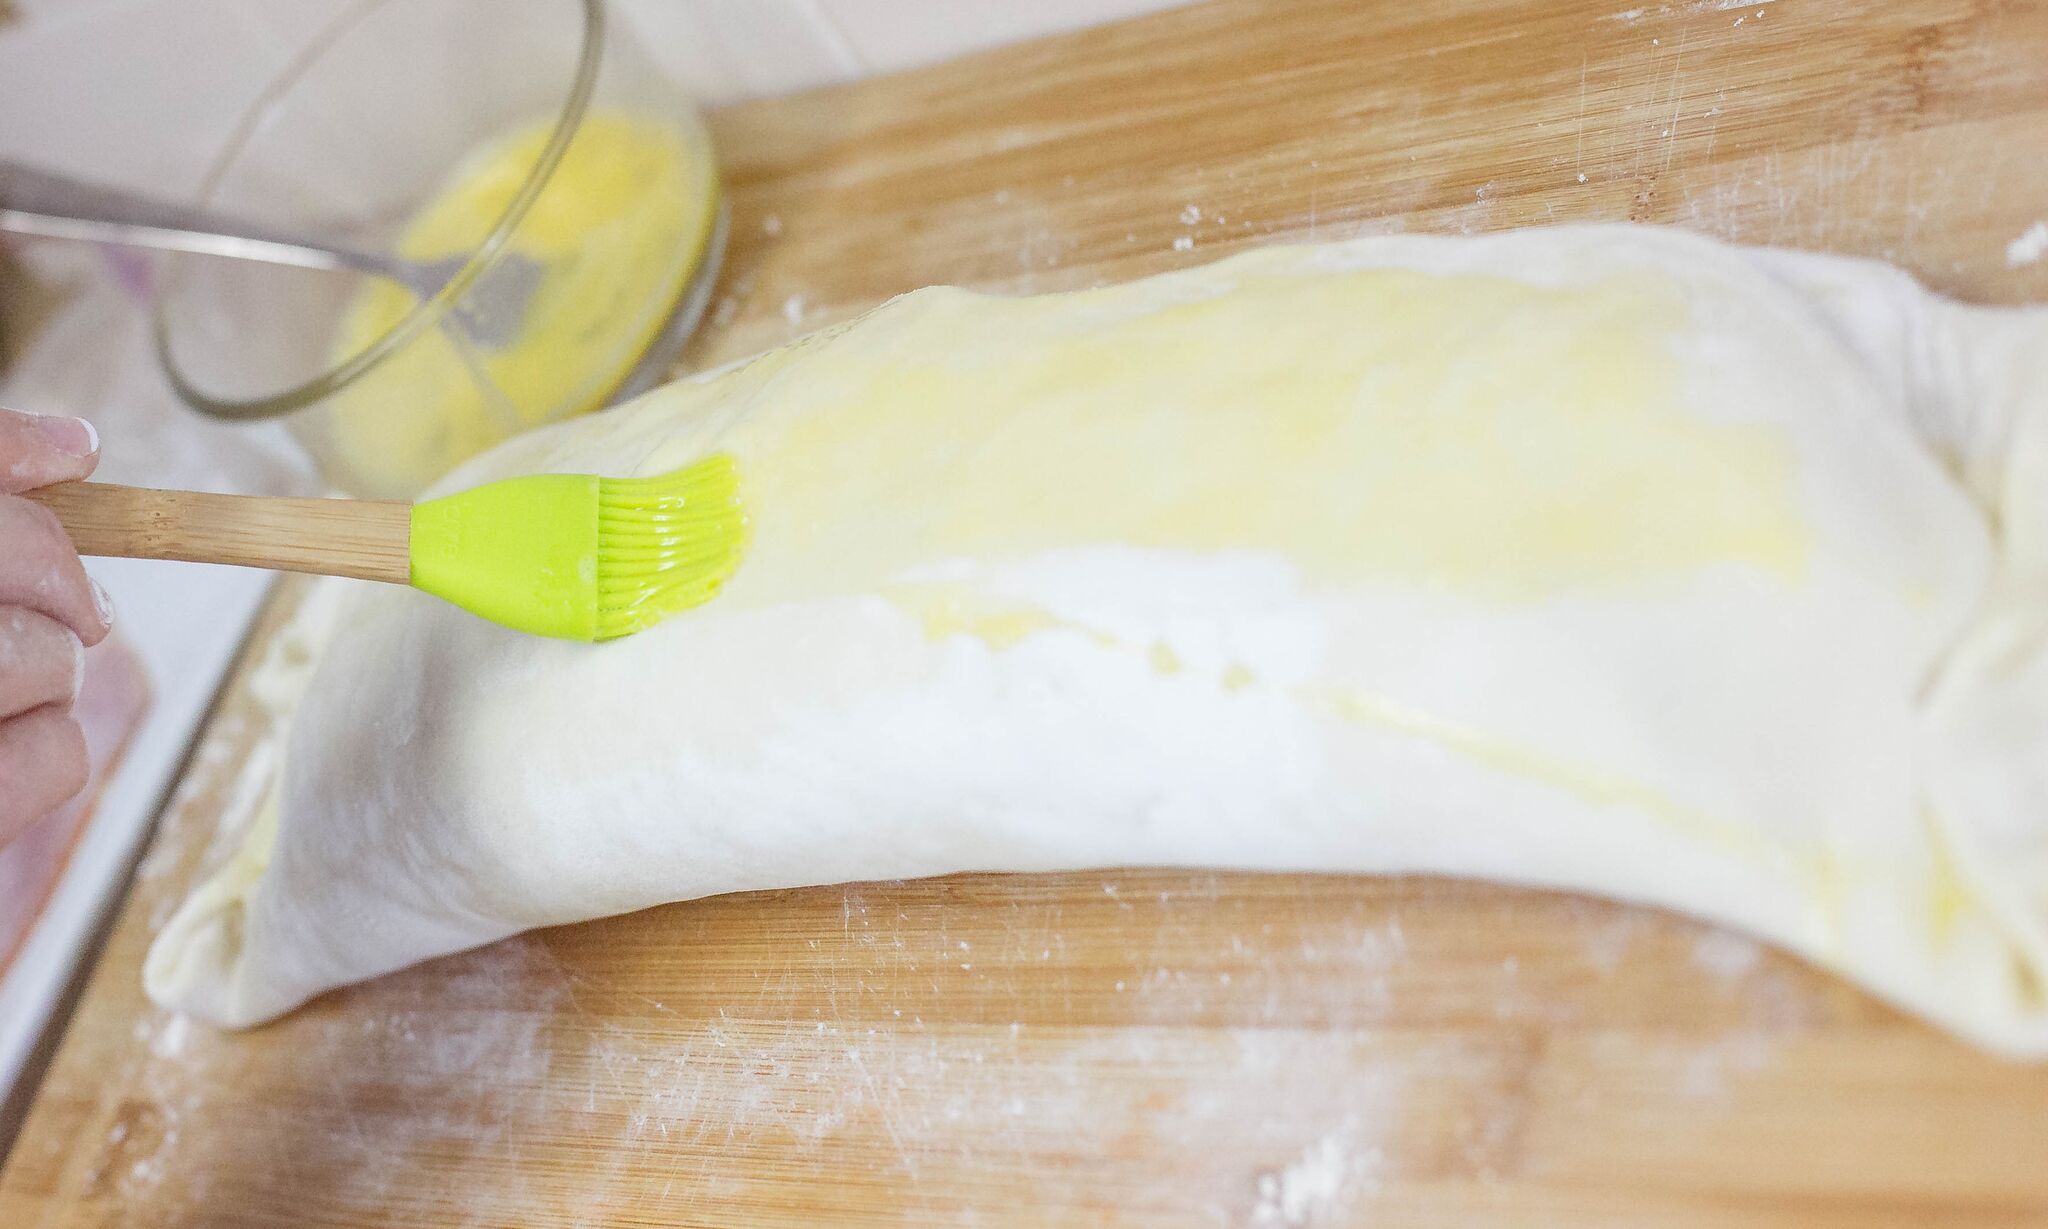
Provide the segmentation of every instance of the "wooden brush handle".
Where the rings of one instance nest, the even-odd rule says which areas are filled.
[[[74,481],[27,492],[27,497],[53,510],[81,554],[216,563],[349,577],[403,584],[410,582],[409,546],[411,505],[401,502],[226,495]]]

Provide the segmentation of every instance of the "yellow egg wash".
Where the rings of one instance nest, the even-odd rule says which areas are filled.
[[[883,310],[913,315],[880,342],[834,337],[831,362],[766,376],[777,390],[731,424],[722,440],[747,460],[766,559],[782,529],[805,534],[804,567],[778,575],[761,598],[870,590],[912,568],[961,558],[989,564],[1073,546],[1116,545],[1182,551],[1277,552],[1317,586],[1373,581],[1438,587],[1489,600],[1518,601],[1735,563],[1790,581],[1804,574],[1810,546],[1791,443],[1777,426],[1706,418],[1687,406],[1668,347],[1688,312],[1676,289],[1659,278],[1633,274],[1578,287],[1544,287],[1498,277],[1385,270],[1316,271],[1299,274],[1245,273],[1212,297],[1138,311],[1118,288],[1017,301],[932,290]],[[1292,346],[1246,344],[1275,328],[1298,335]],[[837,540],[839,524],[862,526],[858,539]]]
[[[996,649],[1008,649],[1041,632],[1062,629],[1078,633],[1105,647],[1119,647],[1119,641],[1105,633],[1059,617],[1040,606],[1011,600],[964,585],[908,585],[889,588],[886,595],[900,609],[913,613],[921,622],[926,638],[938,642],[957,635],[970,635]]]
[[[1969,879],[1959,867],[1947,828],[1930,809],[1922,808],[1921,819],[1931,857],[1926,888],[1928,921],[1931,940],[1938,945],[1949,942],[1961,920],[1977,911],[1978,901],[1969,886]]]
[[[720,600],[727,611],[823,596],[874,593],[910,617],[934,643],[967,636],[1001,653],[1045,635],[1077,635],[1168,677],[1232,692],[1273,686],[1348,723],[1424,739],[1506,774],[1534,780],[1602,807],[1644,814],[1706,846],[1815,880],[1822,870],[1734,822],[1647,785],[1334,679],[1269,682],[1239,661],[1191,668],[1170,644],[1133,640],[966,579],[921,580],[968,562],[978,574],[1064,550],[1107,547],[1212,555],[1237,552],[1286,560],[1310,590],[1395,584],[1506,605],[1646,583],[1732,565],[1789,585],[1805,579],[1814,547],[1794,443],[1781,426],[1691,405],[1674,345],[1691,323],[1688,302],[1672,280],[1643,272],[1554,287],[1499,276],[1306,266],[1213,274],[1164,306],[1119,287],[1019,300],[929,289],[708,381],[673,388],[665,440],[648,440],[649,465],[666,465],[715,443],[745,465],[754,543],[747,566]]]
[[[876,593],[917,621],[933,642],[966,635],[1002,652],[1045,634],[1077,634],[1165,675],[1232,692],[1271,685],[1346,722],[1428,740],[1506,774],[1534,780],[1602,807],[1647,815],[1707,847],[1809,877],[1815,868],[1737,823],[1644,784],[1335,681],[1267,684],[1238,662],[1196,672],[1165,642],[1133,642],[967,581],[906,582],[923,571],[969,561],[980,571],[1066,549],[1105,547],[1279,556],[1313,589],[1389,584],[1438,590],[1489,603],[1525,603],[1738,565],[1783,583],[1801,582],[1814,549],[1792,441],[1780,427],[1689,405],[1672,340],[1688,327],[1689,307],[1675,284],[1634,273],[1574,286],[1544,286],[1497,276],[1309,268],[1222,276],[1170,305],[1136,302],[1122,287],[1014,301],[937,289],[887,307],[894,328],[856,328],[696,388],[707,428],[746,463],[758,546],[741,605],[847,593]],[[1293,344],[1252,343],[1277,329]]]
[[[614,112],[586,116],[552,176],[510,238],[508,252],[538,262],[543,272],[516,336],[504,347],[484,349],[448,319],[405,344],[371,375],[338,393],[310,429],[359,491],[386,497],[409,497],[464,459],[522,430],[599,407],[623,381],[667,320],[703,258],[716,213],[717,189],[711,150],[671,126]],[[550,136],[552,123],[537,123],[486,146],[457,168],[404,229],[395,251],[423,262],[473,250],[502,217]],[[397,325],[418,304],[411,292],[391,281],[369,281],[345,314],[333,348],[337,362],[355,354]]]

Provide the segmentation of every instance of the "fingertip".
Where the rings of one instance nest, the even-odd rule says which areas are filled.
[[[90,462],[95,459],[99,450],[99,439],[96,428],[84,418],[44,415],[31,418],[31,425],[42,437],[46,444],[62,457],[73,462]]]
[[[0,489],[10,494],[62,482],[80,480],[92,474],[99,458],[100,441],[96,428],[87,420],[75,417],[30,414],[0,409]]]
[[[100,458],[101,442],[96,428],[88,419],[78,418],[73,420],[83,428],[86,434],[86,451],[76,457],[77,473],[75,480],[82,480],[90,476],[96,469]]]
[[[111,632],[115,616],[114,607],[109,593],[97,578],[88,577],[89,589],[100,625],[96,633],[89,636],[81,635],[81,641],[86,648],[102,642]]]

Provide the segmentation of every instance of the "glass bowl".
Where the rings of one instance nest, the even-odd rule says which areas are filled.
[[[156,351],[169,381],[192,407],[217,418],[247,420],[283,415],[335,485],[357,496],[408,499],[460,461],[524,429],[600,407],[658,382],[701,315],[723,246],[724,216],[709,136],[692,102],[658,72],[598,0],[361,0],[322,30],[249,109],[205,178],[199,204],[221,213],[455,270],[437,290],[419,296],[382,277],[189,255],[170,258],[156,288]]]

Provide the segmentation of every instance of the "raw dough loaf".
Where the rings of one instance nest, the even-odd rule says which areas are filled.
[[[406,589],[360,586],[296,716],[275,813],[161,933],[146,967],[155,999],[234,1026],[265,1020],[326,989],[530,928],[734,890],[984,869],[1024,871],[1134,864],[1438,873],[1550,885],[1673,907],[1772,939],[1992,1048],[2048,1053],[2048,311],[1973,310],[1937,299],[1888,266],[1729,246],[1670,230],[1583,227],[1473,238],[1392,237],[1266,250],[1122,286],[1019,300],[930,288],[747,364],[663,388],[626,408],[515,440],[448,478],[443,490],[535,470],[657,474],[723,448],[738,457],[755,535],[726,593],[652,631],[598,647],[521,637]]]

